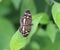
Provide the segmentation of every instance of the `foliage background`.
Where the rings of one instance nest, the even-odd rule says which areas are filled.
[[[60,19],[59,15],[60,17],[60,12],[56,11],[58,10],[59,7],[60,9],[60,0],[0,0],[0,50],[10,50],[10,41],[12,37],[18,29],[20,25],[19,20],[20,20],[20,16],[21,18],[22,16],[27,9],[30,9],[31,13],[33,17],[33,20],[36,19],[35,22],[32,23],[37,24],[35,23],[39,21],[37,28],[34,29],[36,29],[34,34],[33,35],[30,39],[30,42],[19,50],[60,50],[60,29],[59,31],[60,27]],[[42,16],[43,17],[39,20],[41,21],[37,20]],[[21,43],[23,42],[21,41],[22,42],[18,42],[20,43],[23,45],[25,45]],[[53,3],[56,2],[57,2],[57,4]],[[13,45],[12,49],[14,47]],[[58,15],[58,19],[57,17]],[[34,25],[33,27],[35,27]],[[19,46],[20,48],[20,45]]]

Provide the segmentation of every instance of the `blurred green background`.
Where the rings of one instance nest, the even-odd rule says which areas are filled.
[[[58,27],[59,27],[60,25],[58,26],[57,25],[59,24],[56,24],[54,19],[53,18],[52,12],[50,11],[52,11],[52,7],[54,4],[54,2],[56,2],[60,4],[60,0],[0,0],[0,50],[10,50],[10,45],[9,47],[11,38],[13,35],[18,29],[20,25],[20,21],[19,23],[20,19],[20,17],[22,17],[25,11],[28,9],[31,11],[32,16],[39,14],[41,15],[39,16],[43,16],[42,17],[38,25],[38,29],[36,30],[34,35],[32,37],[30,43],[20,50],[60,50],[60,31]],[[57,4],[56,6],[58,6]]]

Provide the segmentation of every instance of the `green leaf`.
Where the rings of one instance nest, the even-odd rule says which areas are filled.
[[[17,10],[19,9],[21,0],[12,0],[12,2],[14,6]]]
[[[2,4],[6,6],[10,6],[11,2],[11,0],[2,0]]]
[[[40,16],[42,16],[41,21],[40,19],[40,24],[48,24],[50,21],[48,14],[44,13],[41,13]]]
[[[60,3],[57,3],[55,2],[52,8],[52,12],[53,18],[59,29],[60,29]]]
[[[60,50],[60,30],[58,30],[55,41],[54,46],[54,50]]]
[[[45,0],[48,5],[52,5],[54,2],[54,0]]]
[[[4,50],[5,49],[9,50],[10,49],[9,44],[11,37],[14,33],[15,31],[13,24],[8,20],[6,19],[0,18],[0,50]]]
[[[21,16],[22,16],[24,12],[28,9],[31,11],[31,14],[36,14],[36,8],[34,2],[34,0],[28,0],[24,1],[26,0],[22,0],[21,11]]]
[[[47,30],[47,34],[50,39],[51,39],[52,43],[54,43],[56,36],[56,34],[58,30],[56,27],[56,25],[52,23],[50,23],[49,25],[48,23]]]
[[[22,37],[21,32],[20,34],[19,29],[13,36],[10,42],[10,46],[11,50],[18,50],[22,48],[28,43],[29,39]]]
[[[43,36],[41,37],[47,36],[46,31],[41,28],[39,28],[36,35],[39,36]]]
[[[11,12],[11,9],[8,7],[0,5],[0,17],[8,14]]]
[[[11,0],[0,0],[0,5],[9,7],[11,3]]]
[[[26,46],[29,42],[31,38],[34,34],[37,29],[39,22],[41,17],[38,17],[41,15],[39,14],[32,17],[33,18],[32,23],[32,25],[33,23],[32,28],[28,36],[27,38],[26,36],[26,38],[22,36],[22,35],[19,31],[19,30],[14,34],[11,40],[10,45],[11,50],[18,50]]]
[[[33,41],[32,41],[30,45],[31,49],[32,50],[40,50],[40,46],[37,42]]]
[[[32,36],[37,29],[39,27],[37,27],[42,17],[42,16],[39,15],[41,14],[36,14],[38,15],[32,16],[32,20],[34,20],[32,22],[33,26],[32,24],[32,29],[29,36],[28,35],[29,38],[32,37]],[[34,31],[33,32],[33,30],[34,30]]]

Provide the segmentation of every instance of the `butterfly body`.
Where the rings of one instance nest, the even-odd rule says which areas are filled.
[[[29,10],[28,9],[20,20],[20,31],[24,37],[27,37],[28,35],[31,30],[32,22],[32,18],[31,14]]]

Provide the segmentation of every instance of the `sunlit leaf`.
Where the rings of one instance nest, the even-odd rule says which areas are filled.
[[[33,23],[32,28],[28,36],[27,38],[26,36],[26,38],[22,36],[22,35],[19,31],[19,30],[14,34],[11,40],[10,45],[11,50],[18,50],[26,46],[35,32],[37,30],[38,24],[40,20],[41,17],[38,17],[41,15],[39,14],[35,16],[33,16],[33,18],[32,25]]]
[[[53,18],[55,22],[59,28],[60,30],[60,3],[57,3],[55,2],[52,8],[52,12]]]
[[[4,50],[5,49],[9,50],[10,49],[9,44],[11,37],[14,33],[15,31],[13,24],[8,20],[6,19],[0,18],[0,50]]]
[[[13,36],[11,40],[10,45],[11,50],[18,50],[22,48],[27,44],[29,40],[26,38],[22,37],[21,32],[20,34],[19,29]]]

